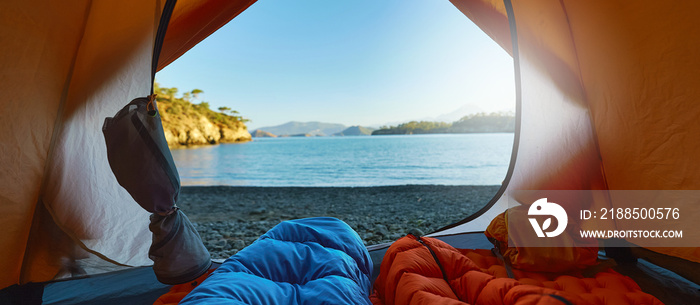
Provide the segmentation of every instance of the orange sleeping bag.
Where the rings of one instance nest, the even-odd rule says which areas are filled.
[[[191,282],[186,283],[172,286],[170,290],[166,293],[160,296],[154,303],[154,305],[176,305],[190,292],[201,283],[214,271],[216,267],[212,268],[198,278]]]
[[[458,250],[439,240],[425,237],[419,239],[410,234],[393,243],[385,255],[381,265],[380,274],[374,285],[374,292],[370,297],[373,304],[377,305],[412,304],[481,304],[485,305],[496,304],[536,304],[540,305],[553,304],[662,304],[657,298],[643,292],[633,280],[610,269],[598,273],[592,278],[585,278],[579,274],[571,273],[564,275],[560,274],[529,272],[514,270],[515,278],[508,278],[506,271],[496,257],[487,250]]]

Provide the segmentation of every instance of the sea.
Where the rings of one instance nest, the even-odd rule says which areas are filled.
[[[173,149],[172,153],[183,185],[277,186],[346,187],[406,185],[497,185],[502,183],[508,170],[514,138],[513,133],[483,133],[479,134],[451,134],[315,137],[254,138],[252,142]]]

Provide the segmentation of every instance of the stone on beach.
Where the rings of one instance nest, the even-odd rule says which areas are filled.
[[[479,210],[495,195],[500,186],[453,186],[431,185],[404,185],[400,186],[358,187],[246,187],[224,186],[187,186],[182,188],[178,204],[194,224],[213,258],[227,258],[250,244],[267,231],[284,220],[321,216],[335,217],[344,221],[355,230],[366,245],[371,245],[391,242],[413,231],[429,233],[462,219]]]

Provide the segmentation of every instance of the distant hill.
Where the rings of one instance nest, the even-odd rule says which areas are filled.
[[[448,113],[444,113],[437,116],[428,116],[420,118],[413,118],[408,120],[385,122],[382,124],[371,125],[376,129],[379,129],[384,126],[393,126],[402,124],[408,121],[416,121],[443,122],[448,123],[457,121],[466,116],[479,114],[480,113],[484,113],[484,110],[480,107],[476,105],[472,104],[465,104],[459,108],[452,111]],[[501,112],[508,112],[508,110],[504,110]]]
[[[484,110],[478,106],[472,104],[468,104],[462,106],[454,111],[440,115],[430,121],[447,122],[452,122],[457,121],[466,116],[478,113],[484,112]]]
[[[281,125],[257,128],[253,133],[257,132],[259,130],[280,136],[288,135],[289,136],[293,135],[308,134],[312,136],[325,136],[334,134],[343,131],[347,126],[340,124],[317,122],[297,122],[293,121]]]
[[[452,123],[424,121],[413,121],[395,126],[384,126],[379,129],[372,132],[373,135],[410,134],[425,134],[448,133],[485,133],[508,132],[514,132],[515,128],[515,114],[510,112],[489,113],[483,113],[468,115]]]
[[[372,134],[372,132],[376,129],[360,126],[351,126],[341,132],[333,134],[333,136],[368,136]]]
[[[303,134],[298,134],[286,135],[282,135],[278,137],[313,137],[315,136],[307,133]]]
[[[252,137],[271,137],[273,138],[278,136],[260,129],[258,129],[251,133]]]

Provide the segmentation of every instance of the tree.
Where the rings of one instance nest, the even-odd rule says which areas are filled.
[[[240,113],[239,112],[235,110],[232,110],[230,107],[223,106],[218,108],[218,110],[222,113],[233,116],[235,116]]]
[[[197,105],[199,109],[209,110],[210,105],[209,104],[208,102],[201,102],[201,103]]]
[[[166,94],[168,95],[168,99],[171,101],[173,101],[175,99],[178,92],[178,88],[174,87],[170,88],[165,88]]]
[[[199,95],[205,91],[198,89],[194,89],[190,91],[183,92],[180,98],[177,97],[178,89],[174,87],[170,88],[161,86],[156,81],[154,84],[154,91],[157,95],[157,99],[163,112],[181,118],[203,116],[207,118],[212,122],[216,124],[222,124],[232,126],[242,123],[250,122],[239,115],[239,112],[225,106],[217,108],[219,112],[211,110],[209,102],[199,100],[199,104],[193,104],[193,100],[199,99]]]
[[[190,92],[191,94],[195,99],[199,99],[199,95],[203,93],[204,93],[204,91],[199,89],[194,89]]]

